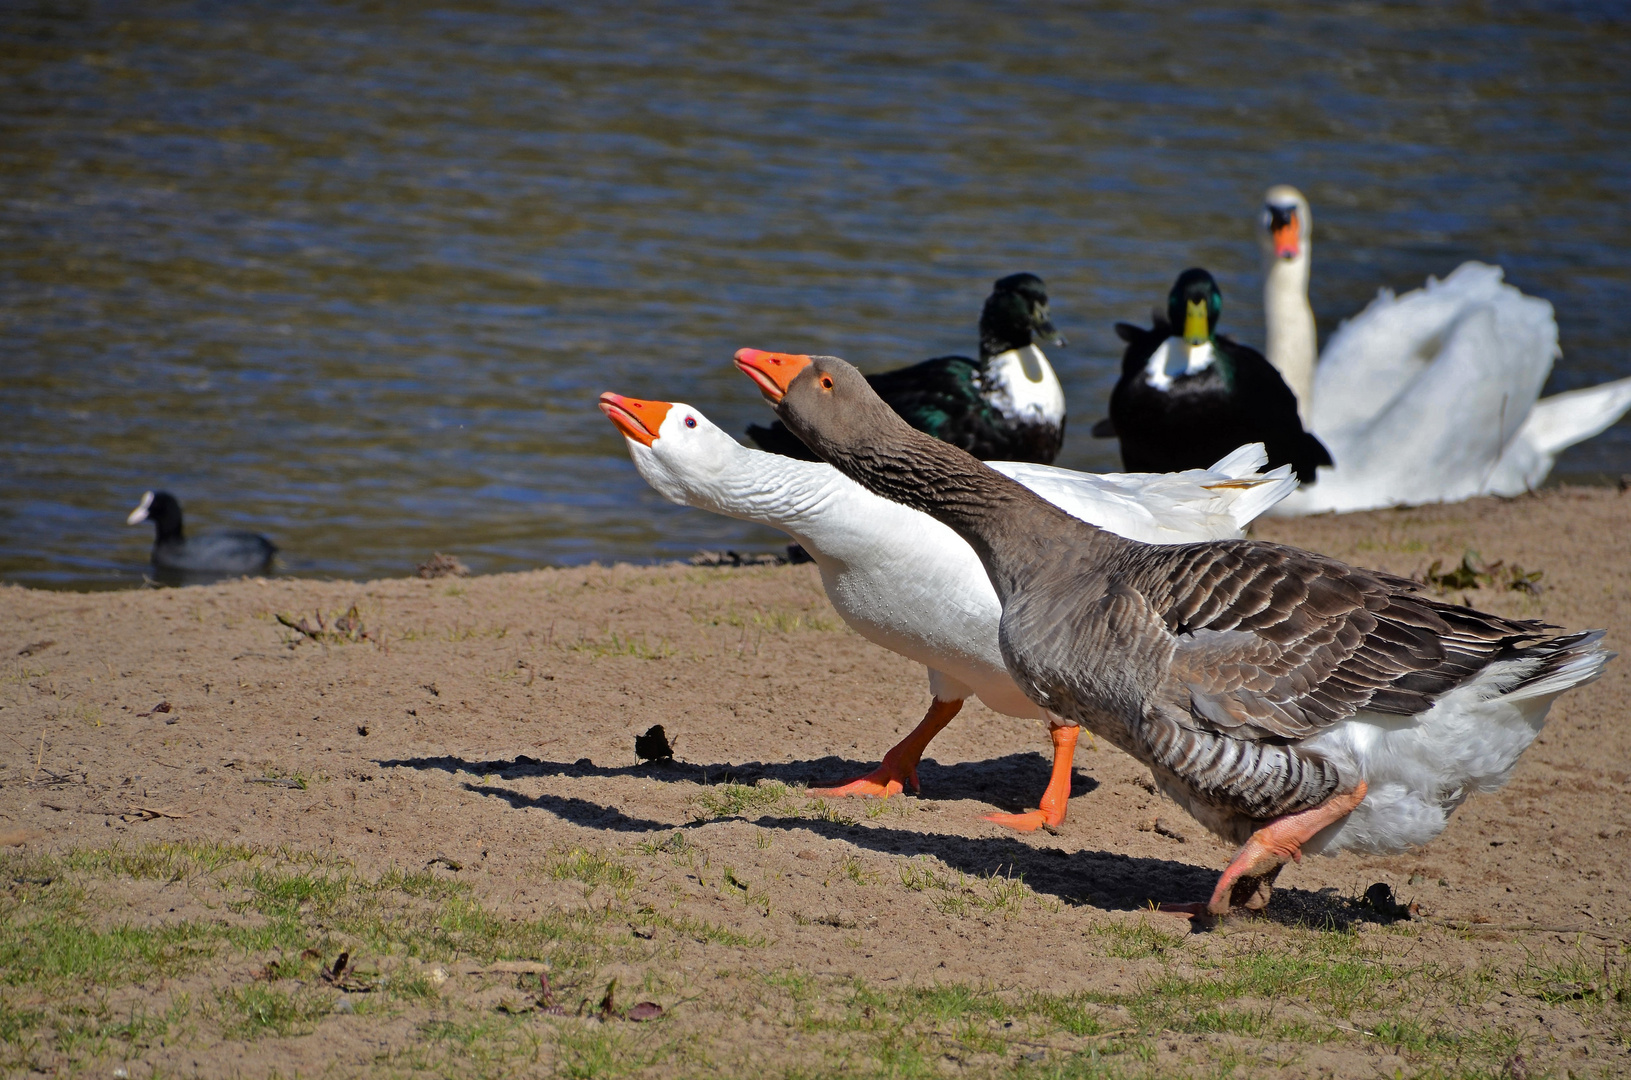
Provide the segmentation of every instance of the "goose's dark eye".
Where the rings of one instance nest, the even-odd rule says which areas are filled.
[[[684,422],[686,427],[691,428],[695,428],[697,425],[695,418],[691,416],[687,416]]]
[[[832,389],[834,384],[830,376],[823,376],[820,381],[821,385],[824,389]]]

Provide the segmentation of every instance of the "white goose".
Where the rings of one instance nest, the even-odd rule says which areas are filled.
[[[670,501],[778,528],[801,544],[818,566],[827,595],[839,614],[864,638],[927,666],[933,700],[922,722],[868,776],[813,794],[887,796],[918,785],[916,770],[922,752],[971,694],[1003,715],[1048,720],[1054,749],[1053,772],[1038,810],[1022,814],[991,814],[987,819],[1026,831],[1059,825],[1065,816],[1077,728],[1033,704],[1007,673],[997,638],[1002,607],[976,554],[956,533],[927,515],[871,494],[828,464],[795,459],[744,447],[685,403],[638,400],[605,392],[599,406],[625,436],[633,463],[646,481]],[[1230,455],[1211,469],[1169,474],[1086,474],[1031,463],[988,463],[1072,515],[1146,544],[1240,537],[1244,526],[1296,487],[1288,466],[1259,474],[1267,456],[1255,443]]]
[[[1501,269],[1476,262],[1464,263],[1442,281],[1430,278],[1424,288],[1396,296],[1388,289],[1330,338],[1316,368],[1315,320],[1308,300],[1312,223],[1308,202],[1296,188],[1281,184],[1266,192],[1264,212],[1266,355],[1298,397],[1303,421],[1329,449],[1335,465],[1318,469],[1318,482],[1297,492],[1274,508],[1275,514],[1290,515],[1457,501],[1480,495],[1517,495],[1537,487],[1550,471],[1559,452],[1604,430],[1631,408],[1631,377],[1537,400],[1560,349],[1552,305],[1503,283]]]

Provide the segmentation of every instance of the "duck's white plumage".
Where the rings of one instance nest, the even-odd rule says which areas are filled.
[[[842,618],[864,638],[927,666],[933,695],[942,701],[977,696],[992,710],[1015,717],[1044,718],[1046,712],[1027,698],[1007,673],[997,638],[1001,607],[978,556],[956,533],[927,515],[870,493],[827,464],[792,459],[744,447],[690,405],[672,403],[651,446],[627,438],[630,457],[645,481],[670,501],[777,528],[797,540],[817,563],[827,595]],[[1074,516],[1148,544],[1239,537],[1244,526],[1296,486],[1287,467],[1260,474],[1267,457],[1256,444],[1233,453],[1211,469],[1171,474],[1089,474],[1027,463],[989,463]]]
[[[1335,465],[1318,469],[1318,480],[1277,505],[1274,514],[1290,515],[1457,501],[1480,495],[1515,495],[1536,488],[1548,475],[1560,450],[1600,433],[1631,408],[1631,378],[1543,399],[1538,398],[1560,350],[1552,305],[1504,283],[1500,268],[1476,262],[1464,263],[1442,281],[1430,278],[1425,287],[1398,296],[1387,290],[1333,335],[1314,366],[1314,319],[1307,297],[1311,249],[1311,220],[1305,198],[1284,185],[1268,192],[1269,207],[1296,214],[1299,230],[1294,258],[1270,241],[1265,296],[1269,357],[1299,392],[1299,404],[1315,434],[1329,450]]]
[[[1148,384],[1158,390],[1169,391],[1178,378],[1194,375],[1210,367],[1215,359],[1215,349],[1210,341],[1191,346],[1182,338],[1174,336],[1164,340],[1146,362],[1145,379]]]
[[[1008,421],[1021,423],[1058,425],[1063,423],[1066,413],[1066,403],[1062,385],[1040,347],[1033,343],[1020,348],[1010,349],[991,357],[983,380],[990,394],[992,406]]]

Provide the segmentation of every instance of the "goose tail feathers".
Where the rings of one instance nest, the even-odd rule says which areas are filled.
[[[1219,473],[1231,478],[1239,479],[1253,475],[1263,468],[1268,462],[1267,450],[1262,442],[1252,442],[1241,446],[1213,464],[1208,471]]]
[[[1607,631],[1594,630],[1558,637],[1527,650],[1530,656],[1542,659],[1542,663],[1520,683],[1504,693],[1508,700],[1515,702],[1537,699],[1552,699],[1570,689],[1593,681],[1600,676],[1607,662],[1618,655],[1603,648],[1601,643]]]

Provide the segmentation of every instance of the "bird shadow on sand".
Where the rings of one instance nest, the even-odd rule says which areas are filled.
[[[398,767],[513,780],[528,778],[631,778],[708,786],[728,783],[753,784],[761,780],[781,782],[799,791],[813,785],[835,785],[860,776],[877,767],[877,761],[859,762],[832,755],[803,761],[697,764],[670,759],[627,766],[600,766],[583,757],[573,762],[546,761],[520,755],[512,759],[473,760],[450,755],[375,760],[380,768]],[[985,760],[942,764],[929,757],[920,763],[918,773],[924,799],[937,801],[970,798],[985,801],[1000,810],[1016,812],[1034,807],[1048,779],[1051,761],[1036,752],[1023,752]],[[1079,773],[1073,774],[1071,796],[1076,798],[1097,789],[1099,781]]]
[[[1153,901],[1201,900],[1210,895],[1221,867],[1093,850],[1067,851],[1059,847],[1029,843],[1013,835],[971,837],[902,828],[871,822],[783,814],[715,817],[678,824],[636,816],[588,799],[550,794],[531,794],[495,784],[466,782],[462,786],[471,793],[504,800],[517,810],[541,810],[582,827],[627,834],[691,832],[724,822],[747,821],[762,829],[813,835],[892,855],[933,857],[955,870],[975,878],[1020,878],[1035,893],[1054,897],[1067,904],[1110,912],[1147,910]],[[1289,926],[1326,930],[1344,930],[1356,922],[1391,923],[1360,898],[1345,897],[1330,889],[1318,891],[1278,887],[1267,910],[1260,915],[1236,917],[1235,922],[1257,919]],[[1173,929],[1184,928],[1188,923],[1173,915]]]

